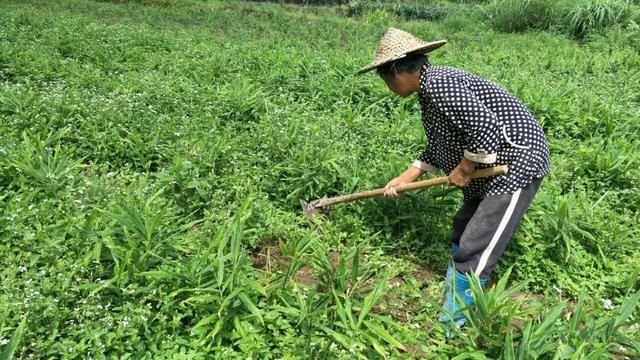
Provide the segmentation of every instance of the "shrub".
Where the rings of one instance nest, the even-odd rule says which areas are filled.
[[[573,5],[563,17],[562,21],[562,25],[570,35],[577,39],[582,39],[591,32],[604,29],[614,25],[626,22],[630,15],[628,8],[629,3],[627,1],[613,0],[588,0],[578,2]]]
[[[419,4],[399,3],[395,3],[392,8],[397,15],[402,16],[407,19],[413,19],[436,20],[442,19],[448,12],[447,8],[437,5]]]
[[[179,3],[178,1],[170,0],[101,0],[99,1],[108,2],[112,2],[117,4],[136,3],[143,5],[159,6],[164,7],[168,7],[177,5]]]
[[[304,5],[311,5],[330,6],[347,4],[349,0],[252,0],[258,2],[263,2],[286,3],[290,3]]]
[[[367,23],[374,24],[388,24],[394,19],[395,15],[383,9],[377,9],[373,11],[367,12],[363,15],[362,20]]]
[[[441,5],[414,3],[391,3],[379,2],[353,1],[348,4],[346,11],[348,16],[361,16],[367,13],[376,11],[377,10],[385,10],[391,12],[396,15],[408,19],[420,19],[432,21],[442,19],[448,14],[449,10],[447,7]]]
[[[554,8],[553,3],[549,0],[495,0],[488,6],[488,12],[491,23],[496,30],[507,32],[520,32],[532,29],[536,29],[543,30],[549,28],[554,14]]]

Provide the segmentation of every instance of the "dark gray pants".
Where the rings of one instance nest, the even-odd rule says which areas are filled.
[[[459,250],[453,254],[453,259],[456,270],[462,273],[474,273],[483,278],[488,278],[505,249],[541,183],[543,178],[534,178],[529,185],[511,194],[487,196],[482,199],[473,200],[464,202],[453,219],[452,242],[459,245]]]

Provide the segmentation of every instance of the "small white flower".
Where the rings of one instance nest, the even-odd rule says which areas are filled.
[[[614,306],[611,300],[609,299],[602,299],[603,306],[606,310],[610,310],[614,308]]]
[[[22,273],[26,272],[27,270],[26,266],[22,265],[20,266],[19,267],[19,271]]]
[[[0,345],[7,345],[5,344],[9,343],[9,339],[1,338],[0,339]]]

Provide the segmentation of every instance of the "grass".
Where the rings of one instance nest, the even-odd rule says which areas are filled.
[[[554,14],[554,2],[547,0],[529,0],[523,1],[501,0],[496,0],[489,4],[487,12],[491,23],[494,28],[500,31],[509,32],[520,32],[531,29],[544,30],[548,29],[553,20]]]
[[[589,34],[612,26],[618,24],[625,24],[630,16],[628,1],[614,0],[599,0],[595,1],[585,1],[577,2],[568,12],[564,17],[565,26],[570,35],[578,39],[582,39]]]
[[[77,0],[33,2],[14,0],[0,6],[0,353],[21,358],[191,357],[196,358],[392,358],[515,357],[538,353],[541,357],[604,356],[618,352],[633,358],[640,350],[631,340],[638,338],[638,213],[640,206],[638,156],[640,60],[629,29],[618,27],[595,31],[578,43],[560,32],[534,31],[515,34],[496,32],[476,8],[487,4],[453,4],[462,11],[435,21],[407,20],[383,10],[347,18],[343,8],[236,2],[161,1],[123,2]],[[395,200],[377,199],[335,206],[319,232],[308,228],[297,201],[379,187],[409,165],[425,144],[417,100],[394,97],[376,76],[355,77],[354,71],[370,61],[381,33],[391,25],[428,39],[447,38],[450,43],[430,57],[436,64],[462,67],[499,83],[519,97],[543,124],[551,146],[552,169],[496,270],[496,285],[477,297],[483,306],[468,309],[471,322],[464,335],[448,339],[438,321],[441,284],[449,254],[450,220],[462,196],[448,188],[430,188]],[[250,256],[267,248],[267,244],[277,244],[279,255],[261,266]]]

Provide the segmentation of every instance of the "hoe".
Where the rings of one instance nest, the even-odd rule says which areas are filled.
[[[328,198],[322,198],[307,202],[300,200],[305,216],[310,223],[314,223],[314,215],[319,214],[321,210],[327,209],[330,205],[375,197],[380,196],[384,194],[384,189],[380,188],[372,190]],[[396,192],[400,193],[412,190],[420,189],[437,185],[449,183],[448,176],[435,178],[406,184],[395,187]],[[506,173],[508,170],[507,166],[498,166],[494,167],[477,170],[471,175],[471,179],[498,175]]]

